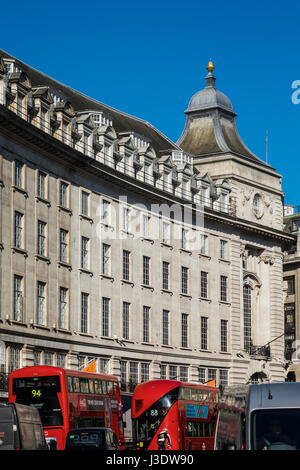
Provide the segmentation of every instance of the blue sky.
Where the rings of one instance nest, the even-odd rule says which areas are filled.
[[[215,65],[216,87],[230,97],[237,116],[238,130],[246,145],[258,156],[265,159],[265,137],[267,129],[269,136],[269,162],[282,176],[286,203],[300,205],[299,185],[300,133],[300,104],[292,103],[292,83],[300,78],[299,42],[300,30],[300,5],[295,2],[253,1],[249,2],[216,0],[212,2],[188,0],[184,2],[166,0],[146,2],[117,0],[109,2],[91,0],[86,2],[52,0],[44,3],[38,1],[14,2],[13,13],[8,2],[1,5],[0,47],[20,59],[50,76],[102,102],[150,122],[174,142],[180,137],[185,121],[184,112],[192,95],[204,87],[207,62],[211,57]]]

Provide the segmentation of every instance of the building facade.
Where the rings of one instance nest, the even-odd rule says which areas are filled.
[[[112,373],[120,378],[124,393],[132,391],[136,383],[154,378],[167,378],[201,382],[213,379],[219,384],[245,383],[260,380],[284,381],[284,330],[282,284],[282,252],[292,241],[291,235],[282,231],[283,199],[280,174],[246,149],[237,132],[233,108],[228,98],[216,89],[212,63],[208,67],[205,88],[192,97],[186,112],[186,127],[176,145],[147,122],[109,107],[67,87],[0,50],[0,338],[3,346],[1,371],[7,373],[16,368],[38,364],[49,364],[78,369],[95,357],[98,371]]]
[[[299,365],[300,359],[299,343],[300,335],[300,271],[300,237],[299,233],[300,223],[300,206],[285,206],[284,211],[284,230],[288,233],[295,235],[294,244],[285,252],[283,268],[284,292],[284,306],[285,328],[285,355],[288,362],[288,378],[292,381],[300,381],[300,369]]]

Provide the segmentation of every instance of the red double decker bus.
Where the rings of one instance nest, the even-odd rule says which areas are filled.
[[[55,441],[58,450],[64,449],[66,435],[70,429],[82,427],[109,427],[114,430],[120,442],[124,442],[124,436],[121,397],[119,383],[117,377],[110,375],[71,370],[50,366],[35,366],[14,370],[9,377],[9,401],[34,406],[39,411],[47,443]]]
[[[175,450],[212,450],[214,446],[214,441],[218,404],[220,400],[220,392],[218,388],[202,384],[202,385],[171,380],[155,380],[140,384],[136,387],[133,395],[131,412],[132,418],[133,439],[138,449],[156,450],[160,448]],[[158,443],[159,433],[169,436],[164,447],[160,447]]]

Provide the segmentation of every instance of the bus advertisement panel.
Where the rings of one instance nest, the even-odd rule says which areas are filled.
[[[132,425],[134,441],[137,449],[152,450],[213,450],[216,419],[220,393],[218,388],[209,386],[170,380],[156,380],[143,383],[137,386],[134,392],[132,402]]]
[[[120,442],[124,442],[124,435],[122,413],[122,404],[119,383],[117,377],[110,375],[63,369],[58,367],[48,366],[34,366],[13,371],[9,377],[9,401],[33,406],[39,411],[44,430],[46,441],[53,446],[54,440],[58,450],[64,449],[66,436],[69,430],[81,427],[109,427],[114,430]]]

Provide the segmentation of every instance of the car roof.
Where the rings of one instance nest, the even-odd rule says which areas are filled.
[[[101,431],[109,431],[107,430],[114,432],[111,428],[103,427],[82,427],[84,428],[79,428],[73,429],[68,432],[68,434],[70,433],[83,432],[94,431],[92,432]]]

